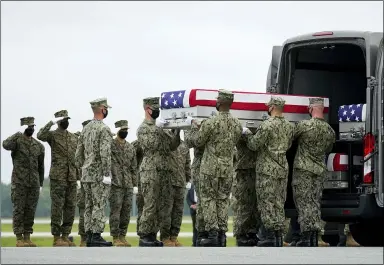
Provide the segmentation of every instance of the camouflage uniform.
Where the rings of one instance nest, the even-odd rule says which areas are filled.
[[[236,223],[234,231],[234,236],[241,241],[247,241],[246,237],[250,234],[255,238],[260,226],[260,216],[257,209],[256,184],[256,180],[255,163],[256,153],[247,147],[246,136],[242,136],[237,144],[238,158],[236,166],[236,179],[237,187],[235,195],[237,203],[236,219]],[[240,243],[245,243],[246,242],[238,242],[240,246]]]
[[[282,239],[281,234],[284,228],[285,215],[284,206],[286,198],[288,175],[289,168],[286,156],[287,150],[291,147],[294,133],[294,125],[281,116],[275,116],[263,121],[254,135],[248,135],[247,144],[250,150],[257,152],[256,163],[256,195],[261,219],[267,233],[267,241],[258,242],[262,244],[276,240],[276,245],[282,245]],[[271,100],[266,105],[269,107],[274,107],[283,108],[285,101],[278,97],[271,97]]]
[[[293,195],[298,212],[298,221],[300,225],[303,236],[307,238],[309,242],[310,233],[316,233],[316,238],[318,232],[322,229],[320,205],[324,181],[326,176],[325,154],[331,151],[335,140],[335,132],[325,120],[318,118],[312,118],[309,120],[305,120],[298,123],[295,130],[295,136],[298,140],[298,147],[295,158],[293,167],[294,169],[292,183]],[[323,99],[319,98],[310,98],[310,105],[314,104],[323,105]]]
[[[84,221],[85,201],[85,194],[84,187],[81,185],[80,189],[77,190],[77,206],[79,210],[79,217],[78,234],[80,235],[81,239],[80,247],[82,247],[86,246],[86,244],[85,239],[86,233],[84,225]],[[92,120],[87,120],[82,123],[83,128]],[[78,170],[78,180],[81,180],[81,172],[82,171]],[[78,132],[76,133],[75,133],[79,140],[81,133],[82,132]]]
[[[84,188],[85,196],[85,202],[84,221],[86,233],[93,239],[88,241],[90,242],[93,240],[100,242],[104,241],[100,235],[104,231],[105,221],[105,206],[110,194],[110,185],[103,184],[103,177],[111,177],[111,152],[112,134],[108,126],[101,120],[92,119],[84,128],[80,136],[76,152],[76,161],[77,165],[82,171],[81,183]],[[90,102],[93,108],[104,106],[110,108],[106,99],[100,99]]]
[[[242,128],[239,120],[233,117],[229,112],[220,112],[215,116],[205,121],[199,130],[196,124],[192,124],[191,134],[197,134],[195,146],[200,147],[205,147],[200,169],[200,205],[202,206],[206,231],[209,231],[209,240],[202,240],[202,244],[215,245],[219,236],[220,240],[224,240],[226,231],[228,231],[228,220],[229,198],[232,186],[233,174],[234,170],[233,166],[234,148],[241,135]],[[220,90],[218,97],[218,102],[233,102],[233,95],[230,91]]]
[[[165,212],[161,211],[162,203],[160,199],[166,194],[161,194],[163,185],[170,185],[171,181],[171,168],[168,162],[169,156],[171,151],[176,150],[180,142],[180,135],[171,136],[155,125],[155,120],[144,120],[137,130],[137,136],[139,144],[143,151],[143,159],[139,169],[139,176],[141,187],[140,189],[144,197],[144,203],[142,215],[140,218],[140,225],[139,229],[140,237],[140,246],[157,244],[161,245],[156,239],[156,235],[159,230],[160,221],[164,216]],[[153,98],[146,98],[143,100],[144,106],[150,106],[151,109],[159,110],[159,97]]]
[[[78,138],[76,135],[60,127],[60,121],[59,121],[57,130],[49,131],[54,124],[54,122],[50,121],[36,134],[38,139],[49,144],[51,148],[51,166],[49,175],[50,179],[51,212],[51,232],[54,237],[54,246],[76,246],[73,242],[69,241],[68,237],[71,232],[74,221],[76,206],[76,182],[78,178],[78,170],[75,164],[75,155]],[[54,113],[55,118],[63,118],[63,120],[69,119],[67,109]]]
[[[125,239],[129,224],[132,205],[133,187],[137,185],[137,176],[136,178],[137,168],[136,151],[133,145],[126,141],[116,137],[111,146],[112,160],[112,181],[111,194],[109,199],[110,211],[109,226],[110,224],[110,233],[114,240],[114,245],[119,246],[131,246]],[[128,129],[128,120],[122,120],[115,123],[115,127],[121,129]]]
[[[162,194],[166,195],[160,200],[164,203],[162,208],[165,212],[165,218],[161,220],[160,229],[160,240],[164,242],[164,246],[182,246],[177,239],[182,222],[184,203],[185,185],[191,178],[191,172],[190,165],[191,163],[189,149],[182,140],[179,146],[175,151],[172,151],[169,157],[169,163],[172,170],[171,177],[171,185],[165,185]]]
[[[233,179],[231,192],[232,196],[230,199],[230,206],[232,210],[233,216],[233,223],[232,221],[233,230],[234,232],[237,228],[236,229],[237,209],[237,199],[235,195],[237,194],[237,190],[236,173],[236,165],[234,166]],[[238,164],[237,163],[238,159],[238,155],[237,148],[235,148],[234,151],[234,159],[233,161],[234,165]]]
[[[34,218],[39,197],[39,188],[43,186],[44,176],[44,163],[45,149],[42,144],[32,137],[28,137],[19,132],[3,140],[3,148],[11,152],[13,164],[13,170],[11,180],[11,197],[13,208],[13,231],[17,238],[16,246],[21,247],[37,247],[30,239],[30,235],[33,231]],[[26,125],[30,127],[35,126],[33,117],[21,118],[21,126]]]
[[[140,221],[142,213],[144,202],[143,194],[142,194],[141,190],[141,186],[139,176],[139,174],[137,174],[137,182],[138,192],[136,195],[137,216],[136,227],[136,231],[138,236],[140,236],[139,229],[140,225]],[[138,140],[136,140],[132,142],[132,144],[135,148],[136,152],[137,168],[137,172],[140,167],[140,165],[143,159],[143,151],[139,144]]]

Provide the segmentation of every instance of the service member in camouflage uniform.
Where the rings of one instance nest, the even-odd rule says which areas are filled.
[[[144,199],[141,190],[140,192],[141,186],[139,176],[139,174],[137,174],[137,187],[134,187],[134,193],[136,196],[137,215],[136,226],[136,232],[139,237],[140,237],[139,229],[140,225],[140,220],[142,213],[144,203]],[[135,148],[136,152],[137,168],[137,173],[138,171],[141,163],[143,159],[143,151],[139,144],[138,140],[136,140],[132,142],[132,144]]]
[[[11,180],[11,197],[13,208],[13,231],[16,236],[16,247],[36,247],[36,244],[30,240],[30,236],[33,232],[33,227],[35,214],[40,192],[42,188],[44,179],[44,164],[45,148],[41,143],[32,137],[35,125],[33,117],[26,117],[21,119],[22,132],[17,132],[3,141],[3,148],[11,152],[13,164],[13,170]]]
[[[85,201],[85,193],[84,188],[81,184],[81,169],[78,169],[77,193],[77,205],[79,212],[79,217],[78,234],[79,234],[81,238],[80,247],[86,247],[86,233],[84,225],[84,221]],[[92,120],[87,120],[82,123],[83,128]],[[74,134],[76,134],[79,140],[81,133],[82,132],[78,132]]]
[[[256,181],[255,163],[256,153],[248,148],[246,138],[244,134],[237,144],[238,160],[236,164],[236,180],[237,186],[235,195],[237,203],[236,219],[236,223],[234,226],[234,235],[236,238],[238,246],[256,246],[258,241],[257,233],[259,229],[261,221],[260,220],[260,216],[258,212],[257,206],[256,187],[255,189]]]
[[[176,150],[180,142],[179,129],[171,136],[156,125],[156,120],[159,116],[159,97],[153,97],[143,99],[143,105],[145,112],[145,119],[139,127],[137,131],[137,136],[139,144],[143,150],[143,159],[139,171],[139,176],[141,187],[141,191],[144,197],[144,203],[142,215],[140,219],[140,226],[139,230],[140,236],[139,246],[147,247],[156,246],[163,246],[162,242],[156,239],[156,235],[159,230],[160,221],[164,214],[161,210],[162,203],[160,199],[165,195],[161,194],[163,183],[170,183],[171,173],[171,169],[168,160],[171,151]]]
[[[292,181],[292,185],[293,195],[298,212],[298,220],[301,230],[301,239],[296,246],[318,246],[318,232],[322,229],[320,204],[323,188],[323,184],[325,180],[327,169],[325,163],[325,154],[331,151],[335,140],[335,132],[331,127],[324,119],[323,113],[324,105],[324,99],[320,98],[311,98],[309,101],[309,112],[312,118],[309,120],[305,120],[298,123],[295,130],[295,137],[298,141],[298,147],[295,158],[293,168],[294,169]]]
[[[287,150],[291,147],[294,133],[294,125],[285,119],[282,114],[285,101],[279,97],[272,97],[268,103],[267,102],[269,118],[261,123],[255,135],[247,135],[247,144],[250,150],[257,152],[256,163],[256,195],[261,219],[266,231],[266,238],[258,242],[258,246],[274,246],[283,247],[282,233],[284,226],[285,215],[284,206],[286,198],[288,175],[289,169],[286,154]],[[246,133],[251,131],[247,130]]]
[[[53,243],[53,247],[64,246],[77,246],[67,238],[71,232],[74,221],[76,206],[76,183],[78,176],[78,170],[75,164],[75,155],[78,137],[67,130],[70,118],[67,110],[61,110],[54,114],[55,118],[47,123],[37,134],[38,139],[49,144],[51,148],[51,166],[49,175],[50,179],[51,213],[51,232],[54,238]],[[52,131],[49,129],[56,124],[58,125],[57,129]]]
[[[161,192],[166,195],[161,200],[165,206],[161,208],[166,212],[164,214],[165,218],[161,220],[160,229],[160,240],[163,242],[164,246],[171,246],[181,247],[182,245],[177,239],[179,234],[183,216],[185,187],[186,183],[190,181],[191,177],[191,162],[189,149],[182,140],[179,146],[175,151],[172,151],[168,161],[172,170],[171,177],[171,184],[168,191]]]
[[[102,121],[107,117],[109,106],[106,98],[101,98],[90,102],[94,115],[94,119],[85,126],[80,136],[76,152],[76,161],[77,165],[82,171],[82,175],[81,182],[85,192],[85,202],[84,223],[87,236],[87,247],[107,246],[112,246],[112,242],[108,242],[103,239],[101,234],[104,230],[105,224],[105,206],[110,194],[111,178],[111,153],[112,133],[107,125]]]
[[[228,230],[228,222],[229,198],[232,186],[234,168],[233,166],[234,148],[241,135],[242,129],[240,122],[230,114],[229,110],[233,100],[234,96],[232,92],[224,90],[219,90],[216,105],[219,114],[205,121],[199,130],[195,121],[192,123],[191,134],[197,134],[195,145],[198,147],[205,147],[200,169],[200,204],[203,210],[205,229],[209,233],[208,238],[203,238],[200,243],[203,246],[217,246],[226,247],[226,238],[225,234]]]
[[[110,224],[110,233],[113,238],[113,245],[121,247],[125,246],[130,248],[131,244],[126,239],[126,235],[128,228],[132,206],[133,188],[137,186],[137,176],[136,178],[137,168],[136,151],[133,145],[125,140],[128,134],[128,120],[120,120],[115,123],[115,128],[118,128],[117,136],[113,141],[111,146],[112,158],[112,181],[111,194],[109,199],[110,211],[109,226]]]
[[[193,148],[194,156],[191,167],[191,173],[195,187],[196,197],[197,195],[198,201],[196,207],[196,229],[198,233],[196,243],[197,247],[201,246],[200,243],[203,238],[208,238],[208,233],[205,229],[204,217],[202,208],[200,204],[200,170],[201,162],[204,152],[204,147],[196,147],[195,143],[197,139],[193,139],[192,137],[196,138],[197,134],[191,134],[190,131],[184,131],[184,139],[186,144],[189,148]],[[205,120],[201,121],[204,122]]]

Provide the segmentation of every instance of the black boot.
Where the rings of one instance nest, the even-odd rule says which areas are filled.
[[[259,237],[258,239],[257,233],[248,233],[247,238],[248,236],[248,245],[251,246],[257,246],[258,241],[259,243]]]
[[[339,242],[337,246],[340,247],[346,247],[347,236],[345,235],[339,235]]]
[[[311,232],[305,231],[307,232],[302,232],[300,240],[297,242],[296,246],[299,247],[310,247],[311,245]]]
[[[101,235],[101,233],[93,233],[91,242],[91,246],[94,247],[112,247],[114,243],[106,241]]]
[[[266,230],[265,233],[265,237],[264,239],[259,241],[257,245],[259,247],[276,247],[276,236],[274,231]]]
[[[213,230],[208,232],[208,238],[203,238],[200,243],[201,246],[204,247],[217,247],[219,246],[218,233],[217,231]]]
[[[226,239],[226,235],[224,231],[220,231],[218,234],[218,239],[220,248],[221,247],[226,247],[227,240]]]
[[[281,231],[275,231],[276,247],[283,247],[283,240]]]
[[[292,233],[292,240],[289,245],[289,246],[293,246],[295,247],[297,243],[300,239],[300,234],[298,233]]]
[[[313,247],[318,247],[318,232],[316,231],[311,231],[310,242],[310,246]]]
[[[249,245],[250,241],[249,238],[245,235],[240,235],[236,237],[236,245],[239,247],[247,247],[251,245]]]
[[[91,247],[92,243],[92,239],[93,235],[91,231],[87,231],[86,234],[86,245],[87,247]]]
[[[150,236],[152,235],[145,235],[141,234],[139,241],[139,246],[142,247],[155,247],[155,242],[154,242],[152,237]]]
[[[208,233],[206,232],[198,232],[196,243],[197,248],[198,247],[201,247],[201,241],[204,237],[205,238],[207,239],[208,237]]]
[[[156,233],[152,233],[151,236],[152,241],[154,242],[155,247],[163,247],[163,242],[158,240],[157,241],[157,237]]]

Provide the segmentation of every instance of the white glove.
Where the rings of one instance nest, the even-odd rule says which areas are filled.
[[[42,187],[40,187],[39,191],[41,194],[42,188]]]
[[[107,185],[111,185],[111,177],[104,176],[103,179],[103,183]]]
[[[248,128],[244,127],[243,128],[242,133],[243,135],[251,133],[252,134],[250,130]]]
[[[186,189],[189,189],[187,190],[191,189],[191,182],[188,182],[186,185]]]
[[[156,122],[156,126],[161,128],[165,126],[164,125],[169,123],[170,122],[162,119],[157,119]]]
[[[186,123],[189,125],[191,125],[193,120],[194,119],[190,116],[189,115],[186,119]]]
[[[230,193],[229,198],[230,200],[232,197],[232,193]]]
[[[79,180],[77,180],[77,189],[81,189],[81,181]]]
[[[133,194],[138,194],[138,187],[133,187]]]
[[[52,121],[53,124],[55,124],[60,121],[64,119],[63,117],[58,117],[60,118],[54,118]]]

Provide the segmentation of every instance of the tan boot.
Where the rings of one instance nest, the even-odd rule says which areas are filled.
[[[183,245],[178,241],[177,237],[173,236],[172,235],[171,240],[174,244],[176,248],[177,247],[182,247]]]
[[[283,247],[285,247],[289,246],[289,243],[288,243],[284,241],[283,242]]]
[[[80,247],[86,247],[86,236],[85,235],[81,235],[81,238]]]
[[[24,242],[24,239],[22,234],[18,234],[17,236],[16,234],[16,247],[29,247],[29,244]]]
[[[347,233],[347,237],[346,244],[347,247],[359,247],[360,245],[356,242],[351,234],[352,233]]]
[[[30,248],[31,247],[36,247],[37,245],[30,240],[30,235],[29,233],[25,233],[24,236],[24,244],[28,244]]]
[[[113,239],[113,246],[118,247],[123,247],[125,246],[123,242],[121,242],[118,236],[114,236]]]
[[[127,241],[125,236],[121,235],[120,234],[119,239],[124,245],[124,246],[129,247],[131,247],[131,244]]]
[[[69,247],[69,244],[67,242],[63,241],[61,237],[59,236],[54,236],[53,245],[53,247]]]
[[[330,246],[329,243],[324,242],[322,239],[322,235],[319,234],[318,239],[318,247],[328,247]]]
[[[162,240],[164,248],[165,247],[175,247],[175,243],[173,242],[168,238],[169,239]]]
[[[62,241],[68,244],[69,247],[76,247],[76,244],[75,243],[70,241],[69,239],[69,235],[65,234],[63,234],[62,237]]]

